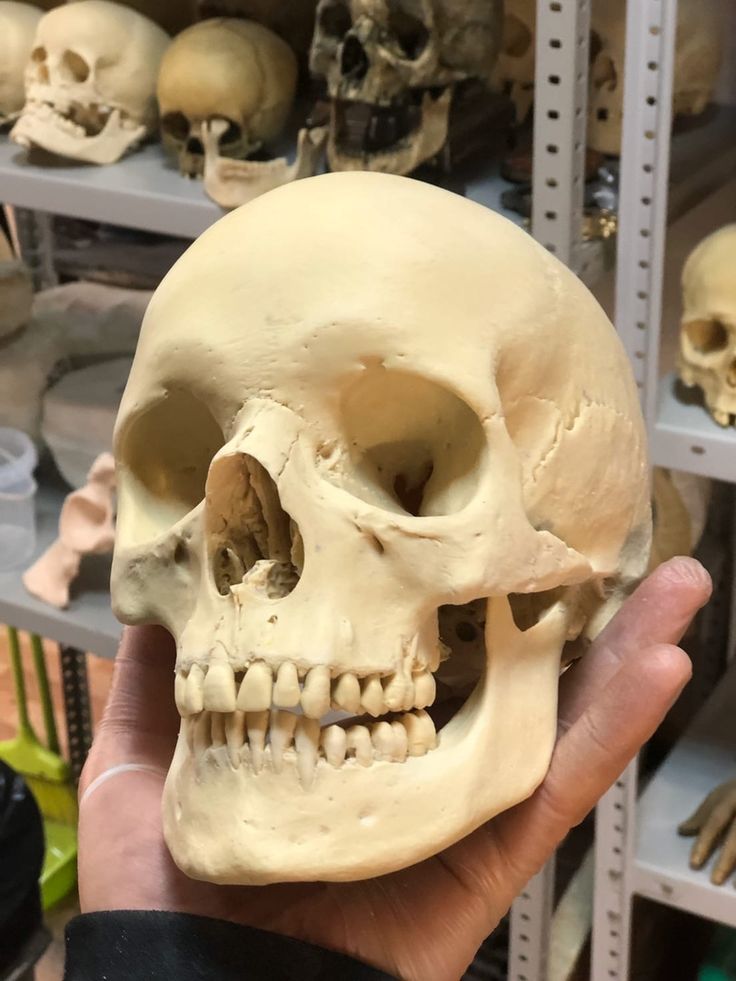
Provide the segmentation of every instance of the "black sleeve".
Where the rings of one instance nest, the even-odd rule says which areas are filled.
[[[388,981],[393,981],[391,976],[341,954],[273,933],[211,918],[160,911],[130,911],[126,910],[86,914],[71,920],[66,929],[66,961],[64,981],[221,981]]]

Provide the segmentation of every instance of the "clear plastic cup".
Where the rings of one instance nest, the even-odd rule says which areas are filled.
[[[37,487],[33,474],[37,461],[37,451],[31,439],[22,431],[0,426],[0,570],[4,571],[22,566],[34,552],[36,539],[35,516],[35,496]]]

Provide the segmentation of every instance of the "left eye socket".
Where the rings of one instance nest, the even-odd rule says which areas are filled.
[[[393,38],[397,41],[403,55],[410,60],[415,60],[420,57],[427,45],[430,37],[428,30],[421,20],[409,13],[397,8],[390,10],[388,22],[388,28]]]
[[[706,355],[717,353],[726,349],[729,342],[729,332],[723,323],[718,320],[695,320],[684,325],[683,330],[691,345],[698,353]]]

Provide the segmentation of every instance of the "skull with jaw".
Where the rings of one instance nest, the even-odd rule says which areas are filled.
[[[362,170],[406,174],[439,153],[447,139],[453,86],[467,79],[490,80],[501,40],[502,3],[497,0],[320,0],[310,56],[311,74],[325,79],[332,106],[327,156],[332,170]]]
[[[703,390],[707,407],[715,420],[722,426],[728,426],[736,412],[736,282],[734,275],[736,260],[736,223],[724,227],[704,239],[690,255],[684,267],[682,279],[683,313],[680,340],[679,375],[687,386],[698,386]]]
[[[24,72],[32,47],[37,24],[42,15],[41,11],[27,3],[20,3],[13,0],[0,0],[0,128],[17,118],[25,102],[24,83]]]
[[[176,698],[183,724],[165,790],[163,829],[174,859],[190,875],[219,882],[352,879],[384,873],[430,855],[530,794],[545,774],[555,736],[557,679],[566,641],[584,642],[606,621],[646,565],[650,522],[648,472],[636,390],[622,348],[601,309],[571,273],[513,224],[475,204],[418,181],[366,173],[328,175],[287,184],[225,217],[199,239],[170,272],[151,300],[118,420],[119,512],[113,575],[113,605],[125,623],[162,622],[177,638]],[[462,709],[437,734],[429,714],[443,642],[453,658],[475,651],[477,685]]]
[[[51,10],[40,20],[26,72],[26,102],[21,115],[11,133],[12,139],[24,146],[37,145],[48,151],[70,158],[97,164],[112,164],[154,131],[156,120],[155,87],[159,64],[169,39],[165,32],[143,15],[121,5],[103,0],[83,0]]]
[[[181,172],[189,176],[201,176],[204,166],[203,123],[221,120],[228,124],[219,141],[218,152],[221,157],[246,158],[281,134],[291,109],[296,88],[297,68],[295,55],[283,40],[260,24],[228,18],[217,18],[194,25],[177,36],[163,58],[157,87],[161,118],[161,132],[164,145],[177,156]]]

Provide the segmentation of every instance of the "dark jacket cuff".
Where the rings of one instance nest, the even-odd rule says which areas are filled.
[[[66,929],[66,960],[64,981],[196,981],[346,981],[390,981],[391,976],[346,956],[277,934],[211,918],[161,911],[122,910],[81,915],[70,921]]]

